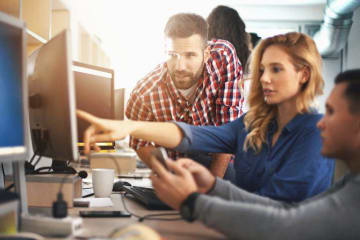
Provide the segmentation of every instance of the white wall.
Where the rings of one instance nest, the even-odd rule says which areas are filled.
[[[360,6],[355,12],[353,18],[353,24],[350,32],[349,39],[344,61],[344,70],[354,68],[360,68],[360,58],[359,60],[360,52]]]
[[[360,6],[354,13],[353,20],[353,24],[350,32],[348,41],[347,45],[343,51],[343,59],[339,58],[335,59],[324,59],[324,67],[323,71],[325,83],[324,95],[318,99],[320,106],[320,111],[323,112],[325,111],[324,105],[326,101],[326,99],[329,95],[334,85],[334,79],[338,73],[344,71],[348,69],[356,68],[360,68],[360,58],[359,60],[360,52]]]

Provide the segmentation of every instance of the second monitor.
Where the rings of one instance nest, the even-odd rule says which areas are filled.
[[[75,86],[77,109],[80,109],[102,118],[114,119],[115,115],[114,108],[114,71],[110,69],[91,65],[74,61],[73,63],[73,67]],[[83,132],[89,127],[89,123],[81,119],[78,119],[78,142],[83,142]]]

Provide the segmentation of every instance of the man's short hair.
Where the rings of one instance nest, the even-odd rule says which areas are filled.
[[[164,32],[166,37],[173,38],[186,38],[191,36],[195,34],[199,34],[204,41],[205,46],[206,45],[208,36],[208,25],[205,19],[199,15],[190,13],[180,13],[170,17],[165,27]]]
[[[348,100],[349,104],[349,111],[354,114],[360,114],[360,69],[355,69],[351,70],[348,70],[337,75],[335,79],[335,84],[343,83],[347,83],[347,86],[344,92],[344,97]]]

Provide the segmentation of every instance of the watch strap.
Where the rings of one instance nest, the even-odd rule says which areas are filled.
[[[193,216],[195,205],[196,200],[200,194],[201,193],[195,192],[193,193],[192,193],[185,199],[181,205],[180,209],[180,213],[183,218],[188,221],[191,222],[195,220],[194,216]]]

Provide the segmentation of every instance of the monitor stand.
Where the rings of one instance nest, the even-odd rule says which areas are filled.
[[[52,166],[42,167],[35,170],[35,167],[30,163],[26,161],[25,164],[25,174],[28,175],[28,174],[33,175],[45,173],[58,174],[76,174],[77,172],[75,169],[70,166],[69,166],[67,161],[56,160],[52,160]],[[42,172],[42,171],[46,171],[47,172]]]
[[[26,161],[25,161],[25,175],[30,174],[34,174],[35,172],[35,168],[30,162]]]
[[[51,169],[52,169],[54,173],[69,174],[76,174],[77,172],[73,167],[69,166],[67,161],[63,161],[54,159],[52,161]]]

